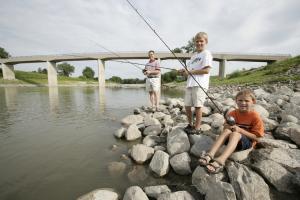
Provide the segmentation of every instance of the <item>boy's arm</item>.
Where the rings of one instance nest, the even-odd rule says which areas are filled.
[[[249,132],[244,129],[239,127],[236,125],[232,126],[231,125],[231,129],[234,133],[234,131],[241,133],[239,134],[242,134],[251,139],[257,141],[259,140],[259,136],[258,138],[254,133]]]
[[[194,75],[198,75],[207,74],[209,73],[211,67],[209,66],[205,66],[204,68],[197,70],[198,69],[192,70],[190,70],[190,73]]]

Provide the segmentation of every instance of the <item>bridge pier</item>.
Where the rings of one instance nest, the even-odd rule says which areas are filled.
[[[219,77],[221,78],[225,78],[226,77],[225,68],[226,63],[226,59],[223,59],[219,61]]]
[[[2,67],[3,79],[8,80],[15,80],[14,66],[9,64],[4,64],[3,62]]]
[[[47,61],[47,70],[48,82],[48,86],[56,86],[58,85],[57,76],[57,70],[56,63],[54,62]]]
[[[103,60],[99,59],[98,60],[98,78],[99,88],[105,88],[105,62]]]

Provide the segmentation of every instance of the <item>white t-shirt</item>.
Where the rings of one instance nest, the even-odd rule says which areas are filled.
[[[205,50],[199,53],[195,53],[191,58],[188,64],[188,70],[198,70],[203,68],[207,66],[212,67],[212,62],[213,58],[212,55],[209,50]],[[195,86],[199,87],[198,83],[205,89],[208,89],[209,85],[209,81],[210,73],[206,74],[198,75],[193,74],[193,75],[197,81],[196,83],[196,81],[189,75],[187,81],[187,87],[195,87]]]

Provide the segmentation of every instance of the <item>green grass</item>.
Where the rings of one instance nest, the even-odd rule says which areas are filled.
[[[220,85],[227,85],[248,84],[259,84],[279,82],[283,82],[291,80],[300,80],[300,74],[291,74],[289,75],[285,73],[294,68],[300,68],[300,55],[292,58],[285,60],[273,63],[259,68],[248,70],[238,71],[228,74],[226,78],[211,77],[211,85],[215,86]]]
[[[2,78],[0,78],[0,84],[29,84],[40,85],[44,85],[48,84],[48,79],[46,74],[44,74],[33,72],[15,71],[15,76],[17,80],[5,80]],[[99,83],[95,80],[88,79],[82,78],[66,77],[62,76],[58,76],[58,84],[76,84],[80,83],[89,84],[96,84]]]

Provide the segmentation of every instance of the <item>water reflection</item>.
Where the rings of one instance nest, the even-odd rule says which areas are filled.
[[[105,88],[101,87],[99,87],[99,94],[98,92],[99,96],[99,111],[101,112],[105,112],[106,106],[105,90]]]
[[[17,92],[18,92],[16,87],[5,87],[4,90],[5,100],[7,109],[10,110],[15,110],[17,106]]]
[[[48,87],[49,97],[49,101],[50,111],[53,113],[58,113],[59,107],[58,89],[59,88],[54,86],[52,87]]]

